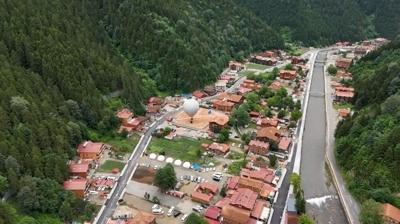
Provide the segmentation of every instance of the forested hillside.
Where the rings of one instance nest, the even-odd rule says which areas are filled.
[[[357,0],[357,1],[361,8],[369,18],[368,18],[375,26],[376,31],[381,35],[390,39],[394,39],[398,35],[400,34],[400,1],[392,0]]]
[[[253,11],[259,16],[276,29],[280,30],[285,34],[290,36],[293,41],[300,41],[308,45],[317,45],[330,44],[340,40],[344,40],[353,41],[365,38],[368,34],[368,24],[365,17],[354,0],[327,0],[323,1],[317,0],[235,0],[240,4],[245,6]]]
[[[58,223],[56,216],[61,220],[87,220],[93,215],[93,207],[62,190],[61,183],[68,176],[66,163],[75,153],[76,144],[87,138],[89,128],[106,133],[114,129],[118,123],[110,106],[110,95],[117,96],[137,113],[143,112],[142,102],[157,91],[154,79],[160,88],[171,92],[183,90],[188,91],[212,81],[231,57],[241,58],[252,51],[284,46],[282,39],[263,22],[247,11],[232,6],[228,0],[214,3],[210,1],[144,1],[128,0],[124,1],[16,0],[0,0],[0,197],[6,196],[8,203],[0,203],[0,223],[10,224],[19,223]],[[51,216],[40,216],[45,213]]]
[[[359,61],[351,70],[353,73],[354,81],[353,81],[357,94],[355,105],[355,114],[350,118],[339,124],[336,134],[337,141],[336,146],[337,159],[344,171],[350,191],[362,202],[371,198],[379,202],[389,202],[400,208],[400,199],[397,194],[400,192],[400,161],[400,39],[399,39],[375,52],[371,53]]]
[[[155,0],[118,0],[116,1],[103,1],[99,6],[102,10],[102,22],[114,44],[135,65],[145,70],[154,79],[161,90],[178,91],[190,91],[216,80],[216,74],[220,73],[230,58],[242,59],[251,52],[274,48],[283,48],[283,40],[266,23],[247,11],[238,7],[230,0],[213,1],[209,0],[177,0],[173,1]]]
[[[235,0],[240,4],[250,9],[274,28],[291,37],[293,41],[299,41],[309,45],[325,45],[344,40],[351,41],[357,41],[368,37],[381,36],[392,39],[400,33],[400,1],[386,0],[326,0],[322,1],[318,0]]]

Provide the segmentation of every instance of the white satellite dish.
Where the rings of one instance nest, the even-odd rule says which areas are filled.
[[[184,112],[191,118],[191,123],[193,122],[193,118],[196,113],[198,112],[199,108],[199,103],[194,99],[189,99],[184,102],[183,107]]]

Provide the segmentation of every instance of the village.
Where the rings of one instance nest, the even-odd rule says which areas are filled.
[[[274,212],[274,204],[279,196],[286,199],[287,195],[279,195],[281,186],[288,172],[287,167],[291,162],[298,135],[298,127],[301,117],[310,68],[309,55],[304,51],[302,56],[291,56],[280,50],[260,52],[242,62],[230,61],[226,70],[221,74],[216,82],[192,93],[163,97],[154,96],[149,99],[146,106],[146,116],[137,116],[128,108],[120,108],[114,113],[121,123],[118,132],[132,143],[133,150],[141,135],[158,120],[160,124],[151,134],[151,138],[144,151],[136,161],[136,165],[118,202],[117,207],[108,221],[109,224],[156,223],[162,224],[183,223],[193,214],[202,217],[210,224],[253,224],[270,223]],[[72,192],[79,197],[103,207],[112,194],[119,177],[125,174],[125,164],[132,162],[133,151],[123,152],[112,144],[87,140],[77,147],[77,159],[69,163],[71,178],[64,183],[64,188]],[[334,51],[330,51],[326,67],[331,88],[327,90],[336,111],[331,117],[336,122],[349,116],[351,112],[352,100],[356,94],[351,86],[352,74],[347,70],[357,59],[387,42],[379,38],[355,44],[345,43],[337,43]],[[158,172],[165,169],[172,169],[174,174],[173,185],[166,189],[159,189],[157,178]],[[288,198],[283,219],[287,223],[297,223],[299,216],[293,198]]]

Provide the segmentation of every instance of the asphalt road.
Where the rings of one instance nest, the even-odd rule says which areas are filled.
[[[347,223],[343,208],[338,198],[337,192],[332,182],[329,172],[325,166],[326,126],[326,119],[324,93],[324,63],[326,60],[326,52],[322,51],[317,55],[314,67],[313,76],[311,86],[304,132],[303,138],[301,168],[302,187],[304,191],[306,202],[307,200],[306,208],[309,215],[316,220],[316,223],[337,224],[343,224]]]
[[[129,178],[133,171],[137,163],[138,159],[146,148],[146,144],[149,142],[151,134],[165,119],[166,117],[171,115],[171,114],[177,112],[175,111],[167,114],[163,116],[158,120],[154,124],[148,128],[148,130],[144,133],[143,138],[138,144],[137,148],[132,158],[128,163],[124,175],[120,176],[118,180],[117,184],[113,193],[110,197],[105,204],[105,208],[97,221],[98,224],[105,224],[110,217],[111,217],[117,206],[118,201],[129,180]]]

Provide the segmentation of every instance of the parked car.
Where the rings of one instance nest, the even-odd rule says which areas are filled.
[[[181,213],[182,215],[182,212],[178,210],[174,209],[173,214],[173,215],[175,218],[179,216]]]
[[[181,221],[184,222],[185,222],[187,218],[189,215],[188,214],[184,214],[181,218]]]
[[[216,172],[212,175],[212,179],[216,181],[220,181],[221,180],[223,176],[222,173],[218,172]]]
[[[159,206],[161,205],[155,204],[152,206],[152,213],[155,214],[164,214],[164,212],[162,208]]]
[[[203,207],[199,205],[194,207],[193,206],[192,210],[199,213],[202,213],[203,209]]]
[[[173,213],[175,209],[175,207],[173,206],[168,210],[167,215],[168,216],[174,215],[173,214]]]

